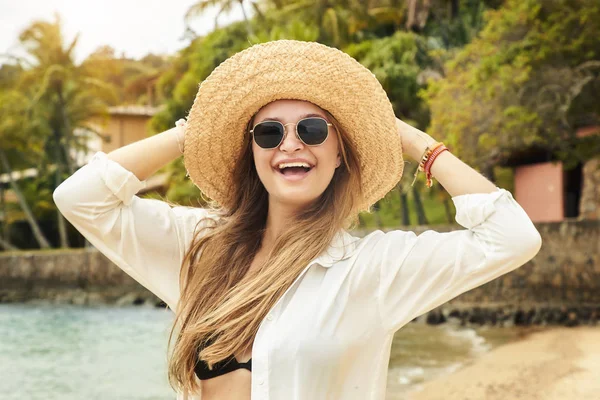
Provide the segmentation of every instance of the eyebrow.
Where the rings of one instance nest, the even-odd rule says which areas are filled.
[[[308,113],[300,116],[299,119],[301,119],[309,117],[319,117],[323,118],[329,122],[327,118],[324,116],[319,114],[313,113]],[[283,120],[277,117],[268,117],[264,118],[260,121],[256,123],[258,123],[263,122],[268,120],[271,121],[277,121],[283,123]]]

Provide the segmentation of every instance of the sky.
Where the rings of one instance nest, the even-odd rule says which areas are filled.
[[[108,45],[114,48],[117,57],[124,53],[127,57],[140,58],[149,53],[160,54],[172,54],[189,44],[189,39],[182,39],[184,31],[184,16],[189,7],[198,0],[20,0],[0,0],[0,54],[22,55],[18,43],[18,34],[34,20],[38,19],[54,21],[54,13],[58,12],[62,18],[64,39],[68,44],[79,31],[80,35],[75,51],[75,60],[79,63],[100,46]],[[196,18],[190,25],[197,34],[201,35],[211,31],[214,26],[214,18],[218,10],[214,8],[207,11],[205,15]],[[232,21],[240,20],[244,17],[239,6],[228,15],[222,13],[219,19],[219,26],[223,26]],[[251,15],[252,11],[246,6],[246,14]],[[0,63],[6,61],[0,57]]]

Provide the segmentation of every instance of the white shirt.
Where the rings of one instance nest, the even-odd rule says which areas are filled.
[[[384,400],[389,359],[393,334],[411,320],[465,292],[518,268],[536,255],[542,244],[540,235],[530,219],[508,190],[498,188],[494,193],[466,194],[452,197],[456,210],[455,221],[466,229],[440,233],[430,229],[418,235],[411,231],[395,230],[384,232],[377,230],[360,239],[342,230],[330,245],[329,250],[309,263],[260,324],[252,349],[251,400]],[[172,208],[164,201],[140,198],[135,194],[147,184],[102,152],[97,152],[90,160],[57,188],[53,196],[60,211],[99,251],[175,310],[180,294],[178,280],[181,261],[190,244],[197,221],[209,214],[205,209],[181,206]],[[191,400],[200,400],[200,395],[187,397]],[[177,392],[177,399],[184,399],[184,393]]]

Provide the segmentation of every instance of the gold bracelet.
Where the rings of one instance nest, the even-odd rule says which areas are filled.
[[[421,158],[421,160],[417,169],[415,172],[414,178],[412,184],[411,182],[411,187],[413,186],[419,172],[424,172],[424,168],[425,164],[435,149],[444,144],[441,142],[437,142],[437,141],[427,146]]]

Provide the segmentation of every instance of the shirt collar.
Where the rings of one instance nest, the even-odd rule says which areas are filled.
[[[326,268],[333,266],[337,262],[349,258],[356,249],[356,245],[360,238],[355,237],[348,233],[345,229],[341,229],[334,237],[329,247],[319,256],[309,263],[309,266],[316,263]]]

